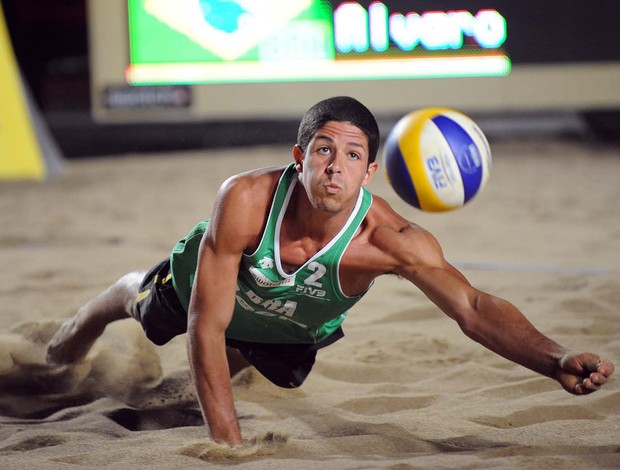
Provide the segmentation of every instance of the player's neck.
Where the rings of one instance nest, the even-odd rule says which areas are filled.
[[[354,207],[346,208],[337,212],[331,212],[313,207],[303,190],[299,191],[295,191],[287,209],[284,222],[289,225],[289,234],[296,234],[297,238],[306,237],[311,239],[321,244],[325,244],[335,237],[346,223]]]

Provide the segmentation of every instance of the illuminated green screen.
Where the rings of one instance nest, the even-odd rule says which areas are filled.
[[[127,80],[133,84],[180,84],[352,80],[400,79],[428,77],[481,76],[508,75],[512,64],[501,48],[506,39],[506,22],[498,11],[490,9],[477,10],[424,11],[402,10],[403,5],[415,6],[415,2],[373,2],[368,5],[354,2],[298,0],[129,0],[130,65],[127,70]],[[401,6],[398,12],[392,5]]]

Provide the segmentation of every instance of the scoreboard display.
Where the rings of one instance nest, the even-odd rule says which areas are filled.
[[[92,97],[94,116],[101,121],[181,120],[298,117],[308,104],[339,93],[357,96],[377,113],[395,115],[420,106],[444,106],[470,110],[591,109],[620,106],[620,51],[615,24],[620,16],[620,1],[600,0],[596,2],[549,0],[384,0],[378,1],[300,0],[89,0]]]
[[[507,35],[506,19],[494,8],[478,9],[418,10],[419,2],[332,2],[305,0],[224,1],[220,0],[129,0],[130,63],[127,74],[129,82],[135,84],[204,83],[335,80],[405,79],[419,77],[506,75],[510,70],[510,61],[502,47]]]

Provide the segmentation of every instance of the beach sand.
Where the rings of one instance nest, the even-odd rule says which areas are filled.
[[[290,160],[289,147],[255,148],[71,160],[64,175],[47,183],[5,182],[0,183],[0,263],[4,270],[0,287],[0,469],[126,468],[181,469],[232,466],[241,469],[389,468],[394,469],[538,469],[542,468],[601,469],[620,468],[620,376],[594,395],[577,397],[564,392],[557,383],[491,353],[467,337],[413,286],[392,276],[379,279],[365,299],[351,310],[344,326],[346,338],[319,353],[314,370],[301,389],[280,390],[249,368],[233,378],[237,412],[247,445],[236,451],[210,442],[192,391],[183,336],[160,348],[150,345],[133,319],[111,324],[81,364],[54,368],[44,365],[45,344],[61,321],[72,315],[78,307],[127,271],[151,268],[196,221],[209,217],[217,187],[229,175],[255,167],[284,164]],[[381,169],[369,187],[409,218],[435,233],[448,257],[477,287],[512,301],[543,332],[570,349],[594,351],[620,364],[620,149],[583,143],[551,141],[493,142],[494,162],[489,185],[468,207],[448,213],[426,214],[406,206],[391,192]]]

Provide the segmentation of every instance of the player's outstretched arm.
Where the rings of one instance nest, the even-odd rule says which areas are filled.
[[[461,326],[467,335],[493,351],[513,361],[558,381],[563,388],[570,393],[580,395],[594,392],[604,385],[614,370],[613,364],[592,353],[577,353],[569,351],[538,331],[515,306],[504,300],[479,291],[475,291],[472,304],[473,308],[467,315]]]
[[[409,280],[421,289],[442,311],[455,320],[466,335],[505,358],[558,381],[566,391],[576,394],[585,394],[598,390],[615,370],[613,364],[592,353],[572,353],[537,330],[515,306],[503,299],[488,294],[473,288],[463,275],[445,260],[441,248],[433,236],[425,230],[413,225],[397,231],[386,228],[376,234],[380,244],[389,248],[400,263],[395,272]]]

